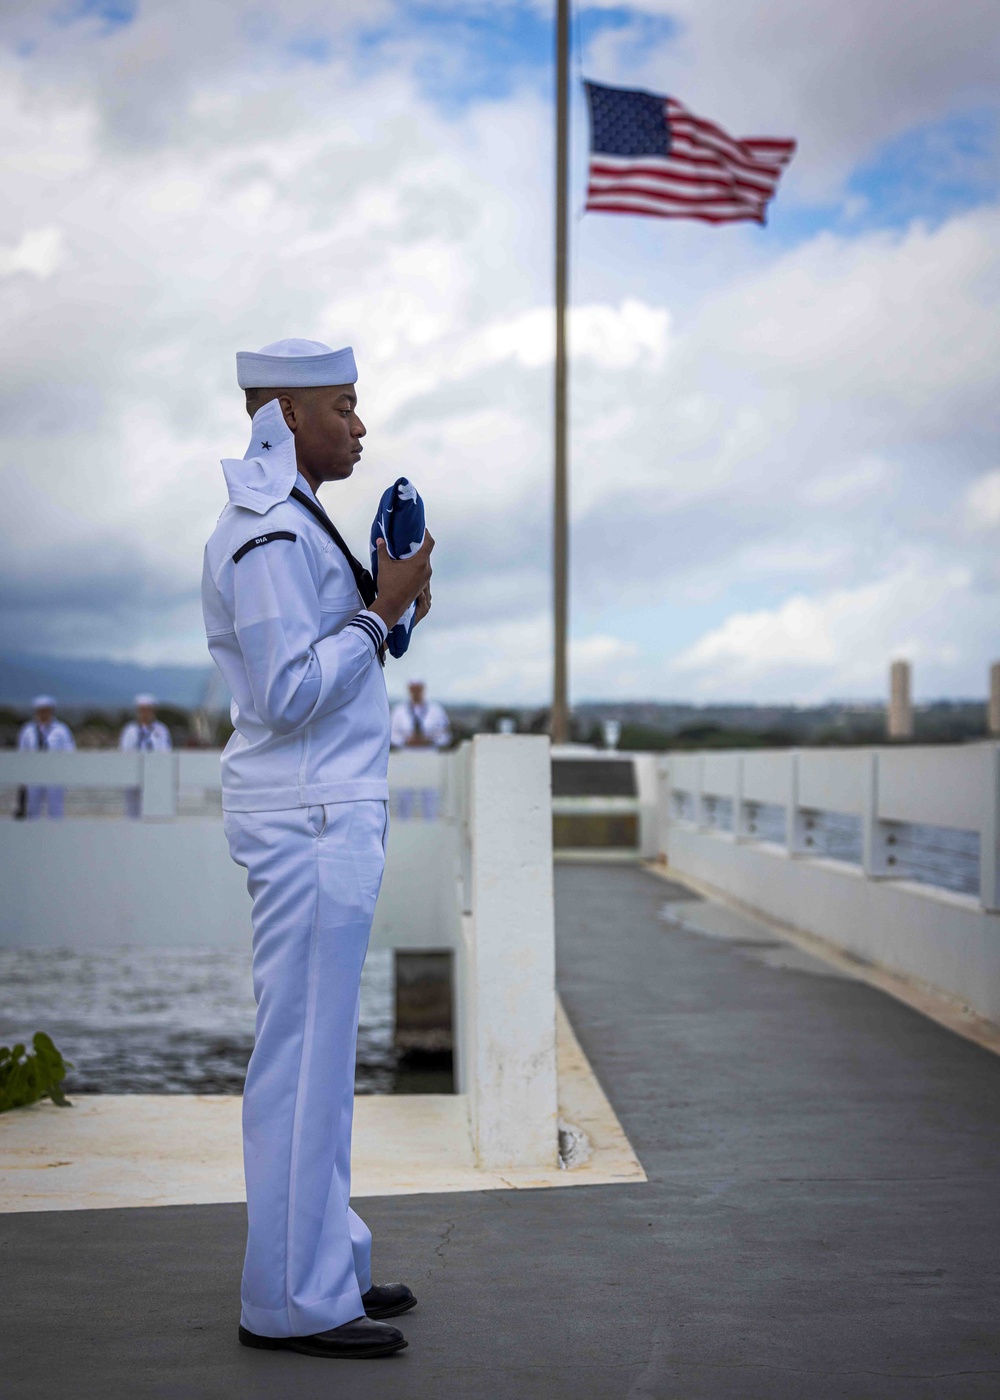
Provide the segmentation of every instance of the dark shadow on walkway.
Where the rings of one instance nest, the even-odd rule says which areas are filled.
[[[308,1400],[322,1396],[444,1400],[633,1400],[947,1400],[1000,1395],[999,1249],[1000,1061],[863,984],[748,957],[739,943],[700,936],[659,917],[664,903],[687,894],[637,869],[584,865],[557,871],[560,987],[569,1016],[651,1180],[639,1185],[383,1199],[362,1203],[375,1232],[378,1274],[412,1282],[422,1306],[403,1321],[409,1352],[380,1363],[328,1363],[241,1351],[234,1343],[244,1210],[231,1206],[0,1216],[3,1269],[1,1395],[8,1400],[168,1397],[172,1400]]]

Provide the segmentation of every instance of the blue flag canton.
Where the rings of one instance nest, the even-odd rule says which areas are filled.
[[[591,122],[591,148],[593,153],[624,157],[648,155],[665,156],[670,148],[665,98],[644,91],[615,88],[586,82]]]

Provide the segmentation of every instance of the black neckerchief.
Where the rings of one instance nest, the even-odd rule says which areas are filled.
[[[338,530],[321,506],[297,487],[293,487],[290,495],[310,512],[340,550],[347,562],[354,577],[357,588],[366,609],[370,609],[377,596],[377,590],[371,573],[355,558]],[[384,668],[386,645],[384,642],[377,652],[380,663]]]
[[[343,538],[322,507],[297,487],[293,487],[289,494],[310,512],[341,551],[348,563],[355,580],[360,595],[366,608],[370,607],[378,595],[371,573],[354,557]]]

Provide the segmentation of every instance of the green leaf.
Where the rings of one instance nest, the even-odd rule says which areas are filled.
[[[48,1098],[59,1107],[71,1106],[61,1088],[68,1066],[49,1036],[43,1032],[37,1032],[32,1038],[33,1052],[27,1052],[23,1044],[17,1044],[11,1049],[0,1047],[0,1112],[32,1103]]]

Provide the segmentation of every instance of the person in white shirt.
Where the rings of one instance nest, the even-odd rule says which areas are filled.
[[[409,1310],[417,1301],[405,1284],[371,1285],[371,1232],[349,1206],[351,1130],[360,979],[383,870],[388,821],[389,711],[383,672],[385,637],[413,601],[418,622],[430,608],[431,536],[410,560],[392,560],[379,540],[379,592],[317,500],[320,484],[349,477],[360,460],[365,429],[358,415],[353,351],[292,339],[237,356],[238,377],[252,418],[251,442],[243,459],[222,462],[230,497],[205,550],[202,597],[209,649],[231,693],[234,733],[222,756],[224,824],[233,860],[246,868],[253,902],[253,976],[259,1016],[242,1102],[248,1222],[239,1341],[250,1348],[291,1350],[319,1357],[374,1357],[400,1350],[407,1344],[400,1330],[380,1320]]]
[[[119,737],[119,749],[124,752],[168,752],[172,750],[172,740],[170,732],[166,725],[156,717],[156,698],[150,694],[143,693],[135,696],[136,718],[125,725]],[[131,818],[139,818],[141,808],[140,790],[132,787],[125,792],[126,813]]]
[[[408,684],[409,700],[393,707],[391,725],[391,744],[394,749],[445,749],[451,742],[450,723],[443,707],[438,702],[426,700],[426,683],[421,680],[411,680]],[[410,819],[419,800],[423,817],[427,820],[437,819],[440,803],[439,787],[401,788],[396,793],[396,814],[403,819]]]
[[[421,680],[411,680],[408,684],[409,700],[396,705],[392,711],[391,742],[393,748],[416,747],[446,748],[451,742],[450,724],[444,708],[437,702],[426,700],[426,683]]]
[[[22,726],[19,734],[18,747],[20,751],[75,751],[75,743],[72,733],[66,724],[55,718],[55,699],[49,695],[39,695],[33,701],[34,719]],[[44,810],[49,818],[60,819],[64,811],[64,788],[30,785],[25,789],[24,816],[29,819],[40,818]]]

